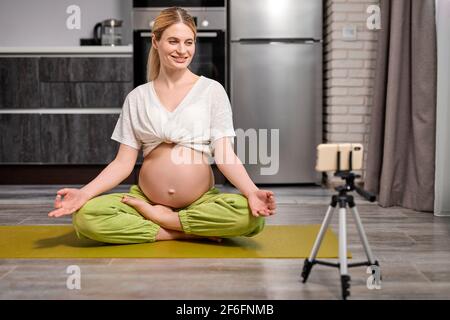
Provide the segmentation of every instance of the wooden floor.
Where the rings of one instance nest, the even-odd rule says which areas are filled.
[[[307,284],[300,283],[300,274],[304,260],[294,259],[31,259],[2,259],[0,263],[0,299],[340,299],[341,294],[338,269],[318,265],[314,267]],[[381,266],[383,279],[380,289],[368,289],[366,267],[350,268],[351,282],[351,299],[450,299],[450,219],[401,208],[383,208],[365,201],[355,194],[357,206],[372,249]],[[55,192],[62,187],[57,185],[45,186],[4,186],[0,187],[0,225],[69,224],[71,218],[47,219],[47,213],[51,210]],[[320,224],[328,207],[330,196],[335,191],[314,187],[261,187],[275,191],[278,205],[277,214],[267,220],[267,224]],[[353,220],[348,218],[348,242],[355,261],[366,260]],[[81,290],[69,290],[66,286],[68,265],[78,265],[81,270]],[[236,192],[236,190],[227,186],[217,185],[222,192]],[[122,186],[110,192],[126,192],[130,186]],[[331,227],[337,232],[337,210]]]

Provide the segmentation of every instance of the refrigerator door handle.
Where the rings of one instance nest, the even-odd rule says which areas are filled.
[[[234,40],[229,41],[233,43],[250,44],[257,44],[278,43],[298,43],[311,44],[320,43],[323,41],[318,39],[308,38],[297,39],[287,38],[266,38],[250,39],[242,38],[244,39]]]
[[[196,38],[214,38],[218,37],[218,36],[217,32],[197,32]],[[140,35],[140,37],[150,37],[152,36],[152,32],[141,32]]]
[[[218,37],[218,36],[217,32],[197,32],[196,36],[199,38],[213,38]]]

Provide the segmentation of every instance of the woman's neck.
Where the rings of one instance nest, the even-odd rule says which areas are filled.
[[[159,74],[155,80],[169,89],[178,87],[181,85],[186,84],[186,82],[190,82],[194,77],[194,74],[188,69],[187,68],[183,70],[175,70],[175,71],[162,68],[161,68]]]

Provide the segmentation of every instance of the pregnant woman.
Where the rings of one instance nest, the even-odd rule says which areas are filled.
[[[140,243],[160,240],[205,238],[216,240],[225,237],[252,236],[262,231],[265,223],[265,217],[274,214],[276,206],[273,192],[260,189],[252,182],[239,159],[234,153],[233,140],[235,136],[229,99],[222,85],[213,79],[196,75],[187,68],[195,52],[196,27],[193,18],[182,8],[172,7],[162,11],[155,21],[153,28],[152,45],[148,61],[148,82],[135,88],[127,95],[118,121],[111,138],[121,143],[115,159],[92,181],[81,189],[65,188],[57,192],[53,210],[47,215],[54,217],[73,214],[73,224],[78,236],[108,243]],[[143,152],[144,160],[140,171],[138,185],[133,185],[128,193],[101,194],[115,187],[131,174],[141,148]],[[222,193],[215,187],[214,177],[210,164],[214,160],[219,170],[242,194]]]

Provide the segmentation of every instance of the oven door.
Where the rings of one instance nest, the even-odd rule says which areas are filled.
[[[225,79],[225,32],[222,30],[209,30],[207,31],[197,31],[196,50],[192,61],[188,68],[195,74],[204,76],[215,80],[219,82],[226,88]],[[134,87],[138,86],[147,82],[146,75],[148,55],[151,47],[151,30],[134,30]]]

